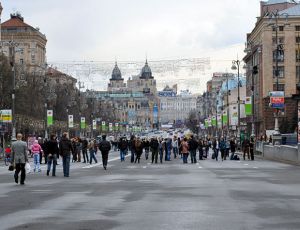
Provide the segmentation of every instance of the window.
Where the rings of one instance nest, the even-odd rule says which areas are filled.
[[[297,49],[296,52],[296,62],[300,62],[300,49]]]
[[[295,27],[295,31],[300,31],[300,26],[298,25],[296,26]]]
[[[278,62],[284,62],[284,51],[283,50],[279,50],[278,53]],[[273,62],[276,62],[276,52],[277,54],[276,50],[274,51],[273,52]]]
[[[276,75],[276,68],[277,67],[273,66],[273,78],[276,78],[278,76],[280,78],[284,78],[284,66],[278,66],[278,72]]]
[[[23,65],[24,64],[24,60],[22,59],[20,59],[20,64]]]
[[[273,90],[276,91],[284,91],[285,87],[285,85],[283,84],[278,84],[278,88],[277,89],[277,84],[273,84]]]
[[[284,26],[279,26],[279,31],[284,31]]]
[[[300,66],[296,66],[296,81],[299,82],[300,82]]]
[[[296,36],[296,43],[300,43],[300,36]]]

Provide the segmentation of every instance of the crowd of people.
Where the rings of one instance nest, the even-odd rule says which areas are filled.
[[[177,137],[176,135],[165,138],[154,136],[150,138],[143,138],[132,135],[130,139],[125,136],[120,137],[119,140],[110,142],[106,140],[106,135],[103,135],[101,142],[94,139],[81,138],[77,137],[69,139],[67,133],[63,133],[63,135],[59,141],[54,134],[50,136],[50,140],[41,142],[37,139],[29,149],[26,142],[22,141],[22,134],[17,134],[17,140],[12,143],[11,152],[12,153],[11,162],[15,170],[14,178],[16,183],[19,183],[19,173],[21,172],[20,184],[24,184],[26,174],[25,165],[28,160],[28,150],[33,159],[34,167],[33,171],[39,173],[41,172],[42,157],[47,165],[47,170],[46,175],[49,176],[51,171],[52,176],[56,177],[56,165],[58,165],[58,160],[61,156],[64,177],[69,177],[70,173],[70,162],[94,163],[98,163],[96,155],[99,149],[101,153],[103,168],[107,170],[108,155],[112,147],[116,150],[120,152],[120,161],[123,162],[130,151],[130,163],[140,163],[143,154],[144,152],[146,161],[150,158],[151,163],[155,164],[171,161],[172,155],[174,159],[178,158],[182,159],[183,164],[187,164],[190,157],[190,163],[195,164],[199,160],[203,160],[209,157],[209,149],[212,149],[211,159],[218,161],[220,155],[222,162],[228,158],[231,160],[239,160],[239,156],[236,154],[237,144],[235,138],[227,139],[223,137],[219,138],[198,138],[192,135]],[[243,159],[254,160],[254,140],[252,138],[243,140],[242,146],[243,154]]]

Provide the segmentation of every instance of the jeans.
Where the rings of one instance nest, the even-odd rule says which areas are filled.
[[[152,164],[154,161],[155,159],[155,164],[157,164],[158,158],[158,150],[156,149],[157,150],[152,150]]]
[[[47,167],[47,171],[50,172],[52,163],[53,162],[52,172],[52,176],[55,176],[56,170],[57,158],[57,154],[52,154],[52,157],[49,157],[48,155]]]
[[[225,149],[221,149],[220,152],[221,150],[221,156],[222,160],[226,160],[226,154],[227,156],[226,151]]]
[[[219,149],[214,149],[214,153],[216,161],[218,161],[218,159]]]
[[[95,163],[97,163],[97,159],[96,158],[94,149],[90,149],[89,151],[90,155],[90,164],[92,164],[92,160],[94,159]]]
[[[16,163],[15,168],[16,168],[14,176],[16,181],[17,179],[18,181],[18,176],[21,170],[21,184],[23,184],[26,178],[26,176],[25,163]]]
[[[105,167],[106,168],[108,160],[108,154],[109,154],[107,151],[106,153],[102,153],[102,157],[103,167]]]
[[[183,163],[188,163],[187,158],[188,160],[188,153],[182,153],[183,157]]]
[[[83,160],[84,158],[84,163],[89,162],[89,158],[87,153],[87,149],[85,147],[83,150],[82,148]]]
[[[62,157],[63,165],[63,172],[65,177],[69,177],[70,165],[70,154],[69,154],[67,155],[66,155]]]
[[[120,148],[120,159],[121,161],[125,161],[126,149],[125,150],[121,150]]]
[[[191,157],[191,163],[197,163],[196,156],[196,150],[192,150],[190,151]]]
[[[178,153],[178,148],[177,147],[173,147],[173,150],[174,158],[176,158]]]
[[[133,150],[131,150],[131,163],[135,162],[134,161],[135,151]]]
[[[34,171],[35,173],[36,169],[40,172],[41,171],[40,166],[40,156],[38,152],[37,154],[35,154],[33,155],[34,159]]]
[[[145,148],[145,156],[146,160],[148,160],[149,154],[149,148]]]
[[[164,162],[163,161],[163,149],[160,149],[159,151],[160,159],[160,163]]]

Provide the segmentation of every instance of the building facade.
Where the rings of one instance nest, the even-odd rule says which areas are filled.
[[[258,18],[255,26],[251,33],[247,34],[247,45],[246,49],[247,53],[244,60],[247,65],[247,96],[253,95],[254,99],[254,115],[255,131],[256,135],[263,135],[268,130],[274,130],[275,126],[275,121],[274,114],[278,113],[280,127],[283,132],[293,132],[296,126],[296,102],[292,99],[292,95],[297,93],[297,89],[296,85],[300,80],[300,5],[292,1],[279,1],[271,0],[266,2],[261,2],[261,14]],[[270,106],[270,101],[269,92],[273,91],[284,91],[285,97],[285,107],[278,112]]]
[[[35,28],[25,23],[23,18],[20,13],[14,13],[16,14],[11,14],[10,19],[6,21],[1,24],[1,31],[2,41],[8,43],[12,41],[16,43],[16,46],[12,47],[8,45],[2,47],[2,52],[8,56],[11,61],[15,63],[15,68],[17,72],[17,77],[21,78],[26,78],[26,74],[32,74],[40,76],[44,75],[46,71],[46,45],[47,41],[46,36],[39,31],[39,28]]]

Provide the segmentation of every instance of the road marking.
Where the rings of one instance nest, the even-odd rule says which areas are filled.
[[[253,167],[254,169],[258,169],[258,167]]]
[[[200,166],[197,168],[201,169],[204,168]]]
[[[148,167],[144,166],[141,168],[145,169]]]
[[[243,165],[248,166],[250,164],[245,164]]]

